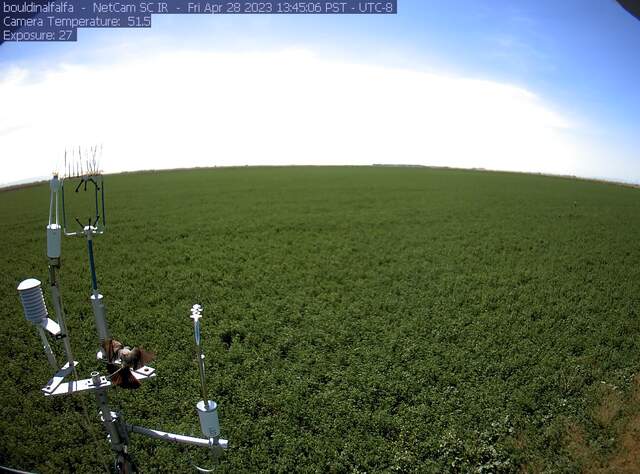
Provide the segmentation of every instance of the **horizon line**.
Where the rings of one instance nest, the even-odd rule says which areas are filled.
[[[604,184],[609,184],[632,188],[640,189],[640,182],[618,180],[598,177],[587,177],[575,175],[527,171],[504,170],[479,167],[464,168],[460,167],[417,164],[372,163],[364,165],[346,164],[341,165],[307,164],[302,165],[292,164],[285,164],[237,165],[223,165],[165,168],[153,168],[105,173],[101,174],[108,176],[178,171],[248,168],[345,168],[349,167],[358,168],[420,168],[436,170],[446,170],[525,175],[583,181]],[[42,176],[0,184],[0,193],[32,187],[47,183],[51,180]]]

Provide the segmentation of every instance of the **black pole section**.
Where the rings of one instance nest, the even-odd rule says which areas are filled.
[[[92,241],[91,236],[88,236],[88,248],[90,267],[92,282],[92,290],[97,291],[97,280],[95,268],[93,249],[93,245]]]

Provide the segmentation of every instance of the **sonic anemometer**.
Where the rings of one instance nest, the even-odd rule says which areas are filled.
[[[197,304],[191,308],[189,317],[193,320],[196,352],[200,378],[201,399],[195,404],[203,438],[175,434],[126,423],[120,413],[112,411],[107,398],[107,390],[116,386],[127,389],[136,389],[146,380],[156,376],[156,370],[148,365],[156,356],[140,346],[130,347],[113,338],[109,330],[103,296],[99,291],[94,254],[93,238],[106,231],[104,181],[98,159],[103,147],[94,146],[87,149],[78,148],[65,153],[64,175],[54,174],[50,182],[49,222],[46,228],[50,294],[57,320],[51,320],[45,303],[41,281],[31,278],[22,281],[17,288],[27,321],[36,327],[48,362],[54,373],[42,390],[45,397],[75,394],[81,392],[94,392],[99,409],[100,419],[105,429],[110,446],[116,457],[114,465],[117,472],[126,473],[136,471],[128,450],[129,434],[135,433],[170,442],[209,448],[216,459],[222,450],[228,448],[228,441],[221,438],[216,402],[208,398],[206,385],[204,359],[200,331],[203,308]],[[89,378],[78,379],[78,363],[74,359],[65,322],[66,316],[60,292],[59,275],[61,264],[62,235],[80,237],[86,240],[92,292],[89,298],[94,315],[99,345],[96,355],[97,359],[104,367],[104,371],[92,371]],[[68,185],[74,193],[89,193],[91,204],[91,215],[76,216],[70,221],[69,210],[65,202],[65,189]],[[66,361],[63,365],[59,364],[49,342],[50,338],[63,343]],[[212,472],[193,464],[199,472]]]

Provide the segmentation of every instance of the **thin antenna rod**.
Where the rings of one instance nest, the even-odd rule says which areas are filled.
[[[59,224],[59,202],[58,193],[56,190],[55,195],[55,212],[56,224]],[[59,190],[59,185],[58,188]]]
[[[93,247],[93,243],[90,231],[87,234],[88,249],[89,257],[90,268],[92,283],[92,287],[94,294],[98,295],[98,289],[96,272],[95,267]]]
[[[53,203],[54,199],[56,199],[57,195],[52,186],[50,193],[50,198],[49,219],[49,225],[53,224],[52,223],[52,219]],[[57,204],[56,206],[56,224],[57,222]]]
[[[192,313],[190,317],[194,320],[194,332],[197,354],[200,376],[202,399],[206,407],[209,403],[206,386],[204,360],[204,356],[201,345],[200,324],[201,313],[202,307],[197,304],[192,307],[191,312]]]
[[[101,192],[102,210],[102,214],[101,214],[103,226],[107,227],[106,226],[106,222],[105,205],[105,195],[104,184],[104,180],[100,176]]]

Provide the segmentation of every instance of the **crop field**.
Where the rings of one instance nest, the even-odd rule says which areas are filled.
[[[231,444],[216,466],[219,472],[640,472],[640,189],[604,183],[520,174],[390,167],[294,167],[209,169],[105,176],[108,231],[95,240],[97,274],[114,338],[155,351],[157,376],[137,390],[109,389],[110,402],[128,422],[179,433],[200,436],[195,404],[200,397],[190,308],[195,302],[204,305],[203,333],[210,397],[218,402],[222,434]],[[46,399],[39,390],[51,375],[35,329],[25,321],[15,286],[29,276],[48,282],[45,231],[49,200],[48,184],[0,192],[0,465],[43,473],[103,472],[112,459],[92,395]],[[91,287],[84,239],[63,239],[61,286],[72,344],[82,377],[101,367],[95,359],[97,340],[89,298]],[[194,472],[191,462],[213,465],[198,448],[181,447],[131,434],[130,449],[141,472]],[[63,357],[61,343],[54,343],[60,361]],[[91,422],[83,414],[83,399]]]

